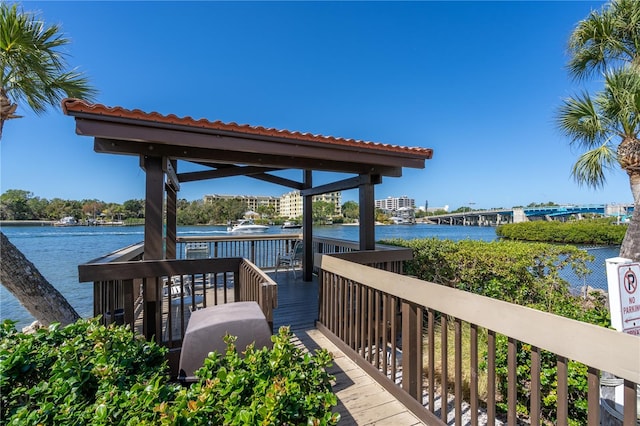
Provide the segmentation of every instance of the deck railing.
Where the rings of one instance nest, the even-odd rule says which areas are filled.
[[[296,240],[303,239],[301,234],[288,233],[282,234],[213,236],[199,236],[177,237],[177,259],[217,258],[230,257],[241,257],[249,260],[261,269],[270,269],[275,268],[276,254],[289,252]]]
[[[169,347],[180,347],[190,313],[195,309],[238,301],[255,301],[259,303],[269,323],[273,327],[273,310],[277,305],[277,286],[273,280],[249,260],[238,257],[215,259],[169,260],[109,261],[114,256],[110,256],[79,266],[79,278],[81,282],[94,281],[94,315],[100,315],[104,324],[117,323],[128,324],[135,330],[146,337]]]
[[[517,344],[524,343],[531,345],[531,372],[529,380],[530,424],[541,424],[541,358],[543,351],[551,352],[557,359],[557,425],[568,425],[569,405],[567,368],[571,359],[588,366],[588,425],[600,425],[600,372],[609,372],[624,381],[624,425],[636,425],[636,387],[640,380],[640,341],[637,337],[440,285],[354,263],[363,253],[321,256],[319,328],[344,352],[428,424],[453,424],[461,425],[464,410],[470,410],[470,425],[479,425],[480,406],[487,407],[482,413],[487,424],[495,424],[497,402],[507,403],[507,424],[517,424],[517,369],[522,368],[517,359]],[[500,395],[496,388],[496,339],[500,334],[508,339],[508,375],[506,395]],[[479,365],[486,350],[486,399],[479,396]],[[469,396],[463,401],[463,370],[469,371]],[[469,365],[463,366],[463,334],[467,337],[464,346],[469,352]],[[451,339],[453,344],[453,363],[449,360]],[[452,384],[448,379],[451,369],[454,377]],[[487,343],[479,352],[479,341]],[[453,329],[452,339],[447,335]]]

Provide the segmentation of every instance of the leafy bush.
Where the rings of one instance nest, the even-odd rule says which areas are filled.
[[[25,334],[16,331],[14,323],[5,320],[0,331],[0,384],[2,422],[9,424],[125,424],[133,419],[153,418],[152,406],[170,398],[170,394],[178,390],[165,383],[165,349],[134,335],[131,331],[123,327],[107,328],[99,324],[97,320],[80,320],[62,329],[57,325],[41,329],[32,334]]]
[[[288,329],[283,327],[274,340],[273,349],[256,350],[251,346],[247,347],[244,358],[239,357],[234,347],[235,337],[226,336],[227,350],[224,356],[212,352],[206,360],[203,368],[197,371],[198,382],[178,393],[172,405],[166,404],[160,406],[161,423],[166,425],[183,424],[268,425],[278,424],[333,425],[339,421],[339,414],[330,412],[337,402],[336,396],[332,393],[330,381],[332,377],[323,369],[331,364],[331,355],[325,350],[317,351],[315,357],[308,353],[304,353],[292,343]]]
[[[570,267],[579,277],[589,273],[585,261],[593,259],[588,253],[573,246],[509,241],[486,242],[467,240],[457,242],[434,239],[390,240],[382,243],[412,248],[415,258],[405,263],[405,272],[418,278],[552,313],[566,317],[607,327],[611,321],[605,299],[594,294],[588,303],[572,294],[568,283],[559,276],[561,268]],[[587,381],[585,365],[569,361],[568,371],[571,424],[584,424],[586,417]],[[541,386],[543,414],[548,421],[555,421],[556,375],[556,356],[542,350],[541,361]],[[518,413],[528,415],[530,374],[531,365],[529,344],[518,343]],[[507,370],[507,338],[498,335],[496,351],[496,367],[499,391],[506,396]]]
[[[546,242],[569,244],[617,245],[621,244],[627,229],[627,225],[617,225],[610,219],[596,219],[592,220],[583,220],[571,222],[545,221],[534,221],[501,225],[496,228],[496,234],[503,238],[512,240]]]
[[[55,325],[32,334],[17,333],[14,322],[5,321],[0,329],[0,424],[93,424],[97,425],[194,424],[336,424],[340,416],[330,412],[338,400],[331,391],[330,376],[323,369],[331,363],[331,356],[325,349],[311,355],[294,346],[288,328],[281,328],[278,335],[272,337],[274,349],[248,347],[243,358],[237,353],[232,336],[226,336],[227,350],[224,356],[213,352],[205,361],[204,367],[197,371],[198,381],[187,388],[169,381],[166,374],[165,349],[134,334],[126,327],[103,327],[96,319],[82,320],[63,328]]]

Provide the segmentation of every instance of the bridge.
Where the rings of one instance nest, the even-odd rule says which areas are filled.
[[[470,226],[496,226],[508,223],[516,223],[535,220],[564,220],[571,217],[578,219],[582,219],[584,215],[610,217],[617,217],[622,222],[629,220],[634,208],[632,204],[593,204],[591,205],[566,205],[504,209],[477,210],[424,217],[421,221],[425,223]]]

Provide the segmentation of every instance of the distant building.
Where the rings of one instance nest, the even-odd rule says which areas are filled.
[[[246,210],[252,212],[258,212],[261,206],[269,206],[273,207],[276,216],[280,216],[288,218],[294,218],[302,216],[303,203],[303,199],[299,191],[292,191],[279,197],[267,196],[233,195],[210,194],[203,197],[204,204],[211,204],[216,200],[241,199],[245,204]],[[314,196],[313,201],[322,201],[331,203],[334,207],[334,216],[341,215],[341,193],[340,191]]]
[[[203,196],[203,202],[206,204],[211,204],[216,200],[241,199],[245,204],[246,210],[255,212],[259,211],[259,207],[264,206],[272,206],[277,216],[280,210],[280,198],[271,196],[262,196],[240,195],[226,195],[212,194]]]
[[[405,195],[400,197],[389,197],[385,199],[379,200],[375,200],[375,207],[383,210],[392,212],[397,210],[401,208],[409,207],[415,210],[415,201],[413,198],[409,198]]]
[[[280,216],[288,218],[294,218],[302,216],[303,212],[303,198],[299,191],[293,191],[280,196]],[[341,192],[339,191],[313,196],[313,202],[322,201],[330,203],[334,206],[334,210],[333,215],[336,216],[341,215]]]

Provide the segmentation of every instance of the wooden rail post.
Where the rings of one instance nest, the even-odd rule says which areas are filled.
[[[415,338],[417,331],[417,308],[415,305],[402,301],[402,351],[403,355],[402,360],[402,383],[403,389],[411,395],[414,399],[420,400],[421,396],[419,393],[420,387],[417,379],[419,370],[421,363],[417,358],[418,353],[417,342]]]

